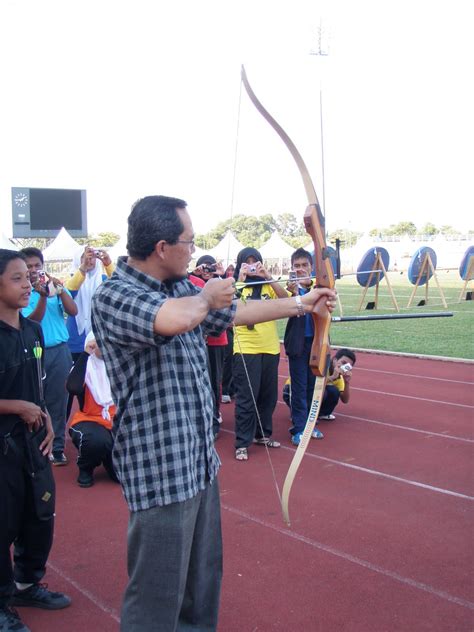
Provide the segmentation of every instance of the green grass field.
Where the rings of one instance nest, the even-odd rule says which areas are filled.
[[[453,317],[445,318],[391,320],[363,322],[333,323],[331,327],[331,343],[336,346],[345,346],[366,349],[372,349],[469,359],[474,359],[474,301],[458,301],[463,284],[457,271],[439,271],[437,276],[448,306],[447,310],[443,307],[440,293],[433,279],[430,280],[427,306],[416,307],[419,301],[425,298],[425,286],[418,288],[410,309],[406,308],[414,286],[408,282],[406,274],[391,272],[388,277],[401,313],[453,312]],[[379,287],[378,310],[365,310],[366,303],[374,300],[375,288],[369,288],[360,312],[358,308],[364,289],[357,284],[355,276],[348,276],[337,281],[337,288],[344,316],[383,314],[397,314],[386,281],[382,280]],[[283,338],[286,321],[278,321],[279,337]],[[338,308],[333,315],[341,315]]]

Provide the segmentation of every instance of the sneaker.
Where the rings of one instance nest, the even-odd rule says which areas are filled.
[[[323,433],[319,430],[320,429],[315,428],[312,433],[311,436],[313,439],[323,439],[324,437]]]
[[[50,460],[53,466],[63,466],[68,464],[68,460],[65,454],[61,451],[54,451],[50,457]]]
[[[302,431],[291,436],[291,443],[296,446],[297,446],[300,444],[303,432],[302,434]]]
[[[77,482],[79,486],[83,488],[87,488],[93,486],[94,482],[92,471],[81,469],[79,471],[79,475],[77,479]]]
[[[222,424],[223,423],[223,419],[221,414],[219,414],[219,416],[217,420],[219,424]]]
[[[22,622],[16,610],[6,605],[2,605],[4,606],[0,606],[0,632],[31,632],[29,628]]]
[[[322,415],[317,418],[320,420],[329,420],[331,421],[336,419],[336,416],[332,414],[328,414],[330,415]]]
[[[62,593],[49,591],[46,584],[34,584],[25,590],[20,590],[16,589],[11,599],[11,605],[18,606],[34,607],[51,610],[61,609],[67,607],[71,604],[71,598]]]
[[[230,395],[223,394],[221,398],[221,402],[225,404],[230,403],[231,403],[231,399]]]

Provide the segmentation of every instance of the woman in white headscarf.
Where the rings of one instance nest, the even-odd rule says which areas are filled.
[[[82,253],[78,253],[74,256],[72,268],[73,275],[65,283],[65,287],[70,291],[78,309],[77,316],[68,316],[66,323],[69,335],[68,346],[74,362],[78,359],[84,348],[85,338],[91,330],[91,303],[92,297],[97,288],[106,278],[111,276],[115,267],[107,253],[102,250],[95,250],[88,245]],[[70,394],[67,406],[67,414],[66,419],[68,419],[72,408],[73,396]]]
[[[106,251],[100,250],[95,250],[87,245],[83,253],[76,254],[73,261],[72,269],[73,275],[65,282],[65,286],[71,293],[78,309],[78,314],[74,317],[68,318],[67,325],[69,333],[69,340],[68,345],[75,361],[84,348],[85,338],[91,330],[91,303],[92,297],[97,288],[106,278],[111,276],[115,267]]]
[[[69,433],[74,444],[79,451],[77,462],[79,469],[78,484],[82,487],[90,487],[94,484],[93,473],[94,469],[102,464],[112,480],[117,481],[111,457],[113,444],[112,429],[115,406],[112,399],[110,384],[103,359],[92,332],[86,336],[84,351],[79,357],[69,375],[67,382],[67,388],[70,393],[78,397],[80,408],[73,416],[70,423]]]

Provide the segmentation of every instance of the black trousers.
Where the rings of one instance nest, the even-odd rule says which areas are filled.
[[[75,396],[73,394],[69,393],[68,398],[66,416],[66,422],[67,422],[70,416],[73,403],[74,399]],[[81,354],[80,352],[71,352],[71,353],[73,364],[75,364],[75,363]]]
[[[24,436],[21,434],[11,438],[15,443],[18,450],[14,452],[6,447],[3,436],[0,436],[0,605],[5,605],[14,589],[14,581],[21,583],[39,583],[46,572],[46,564],[53,540],[54,518],[47,520],[39,520],[35,512],[30,479],[24,466],[26,460]],[[14,543],[13,558],[13,566],[10,549]]]
[[[225,348],[222,381],[222,394],[234,397],[233,372],[233,355],[234,333],[233,327],[227,330],[228,345]]]
[[[252,443],[254,438],[262,438],[262,430],[264,437],[270,437],[272,433],[272,416],[276,405],[278,393],[278,374],[279,354],[234,354],[233,376],[235,392],[235,448],[247,447]],[[262,428],[258,422],[254,401],[255,400]]]
[[[325,391],[324,396],[322,401],[319,415],[327,415],[332,414],[339,401],[340,397],[340,393],[337,387],[333,385],[327,385]]]
[[[211,386],[214,397],[214,416],[219,418],[220,410],[221,386],[225,351],[226,347],[224,346],[212,346],[208,345],[209,368],[210,374]]]
[[[91,473],[94,469],[102,464],[110,476],[115,480],[115,474],[112,462],[112,456],[113,440],[111,432],[103,426],[93,421],[83,421],[76,424],[69,429],[69,433],[73,443],[78,450],[77,464],[80,470],[84,470]]]

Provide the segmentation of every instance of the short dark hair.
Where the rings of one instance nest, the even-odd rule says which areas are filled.
[[[17,251],[8,249],[0,249],[0,276],[3,275],[10,261],[17,259],[25,260],[25,257],[21,251]]]
[[[35,247],[27,247],[20,250],[20,252],[24,254],[25,257],[38,257],[41,261],[42,264],[44,264],[44,258],[42,253],[41,250]]]
[[[347,357],[351,360],[353,365],[356,363],[356,357],[355,353],[351,349],[345,348],[341,348],[336,352],[335,357],[336,359],[340,359],[343,355]]]
[[[148,196],[136,201],[128,218],[127,250],[130,256],[140,260],[145,260],[151,255],[157,242],[163,240],[171,244],[176,244],[185,227],[176,209],[185,209],[187,205],[184,200],[163,196]]]
[[[304,258],[308,259],[311,265],[313,264],[313,258],[310,252],[309,252],[303,248],[298,248],[291,256],[291,264],[293,265],[294,261],[297,259]]]

